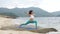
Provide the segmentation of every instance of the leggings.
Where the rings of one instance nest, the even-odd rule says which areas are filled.
[[[27,25],[30,23],[35,23],[36,30],[37,28],[37,21],[29,21],[31,20],[27,21],[25,24],[21,24],[20,26]]]

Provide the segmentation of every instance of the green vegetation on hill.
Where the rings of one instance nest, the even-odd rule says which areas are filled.
[[[56,12],[50,13],[40,8],[34,7],[31,7],[27,8],[18,8],[10,9],[4,8],[0,8],[0,15],[3,14],[9,16],[16,17],[20,16],[21,17],[28,17],[28,15],[26,14],[29,10],[33,10],[35,14],[36,17],[60,17],[60,12]]]

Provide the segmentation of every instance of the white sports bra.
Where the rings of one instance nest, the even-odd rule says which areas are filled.
[[[31,16],[29,17],[34,19],[34,15],[29,15]]]

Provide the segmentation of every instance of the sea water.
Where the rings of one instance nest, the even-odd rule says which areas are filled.
[[[35,20],[37,21],[38,25],[38,26],[46,28],[54,28],[60,31],[60,17],[36,17]],[[19,24],[18,25],[25,23],[29,20],[29,17],[19,17],[13,20],[15,24]],[[34,25],[33,23],[32,25]]]

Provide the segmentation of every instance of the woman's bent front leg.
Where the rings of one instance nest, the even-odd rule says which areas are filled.
[[[19,26],[27,25],[31,22],[29,21],[24,24],[22,24]]]

